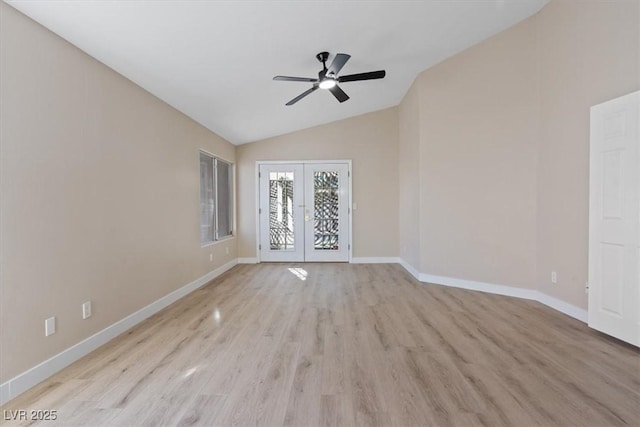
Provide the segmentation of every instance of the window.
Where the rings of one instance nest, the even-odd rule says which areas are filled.
[[[232,235],[233,215],[233,201],[232,199],[233,187],[232,164],[215,158],[216,182],[216,239],[227,237]]]
[[[233,177],[232,164],[202,152],[200,152],[200,210],[201,214],[200,231],[200,238],[202,246],[233,235]]]

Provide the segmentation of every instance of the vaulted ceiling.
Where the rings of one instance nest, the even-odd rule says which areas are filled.
[[[419,72],[507,28],[539,11],[549,0],[332,1],[164,1],[142,0],[115,1],[5,0],[11,5],[105,64],[234,144],[241,144],[397,105]],[[328,91],[319,90],[292,106],[285,106],[286,102],[310,87],[309,83],[272,81],[274,75],[316,77],[322,65],[314,58],[319,51],[334,53],[346,53],[352,56],[341,74],[351,74],[385,68],[387,75],[384,79],[340,84],[352,99],[340,104]]]

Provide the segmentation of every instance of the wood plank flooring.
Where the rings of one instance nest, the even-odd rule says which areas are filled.
[[[301,264],[240,265],[5,405],[2,410],[57,410],[57,420],[33,424],[47,425],[126,426],[130,425],[361,426],[595,426],[640,425],[640,351],[589,329],[583,324],[535,302],[419,283],[399,265]],[[2,421],[2,425],[29,425],[34,423]]]

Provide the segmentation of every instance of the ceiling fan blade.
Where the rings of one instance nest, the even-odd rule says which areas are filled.
[[[286,103],[286,107],[294,104],[314,91],[318,89],[318,85],[314,85],[309,89]]]
[[[340,103],[344,102],[349,99],[349,97],[340,87],[336,85],[329,89],[329,90],[336,98]]]
[[[310,82],[314,83],[318,81],[318,79],[314,78],[297,77],[283,76],[276,76],[272,79],[278,81],[285,81],[306,82]]]
[[[367,72],[363,73],[340,76],[337,80],[340,82],[348,82],[365,80],[378,79],[384,78],[386,74],[385,70],[378,70],[380,71]]]
[[[341,53],[337,53],[331,64],[328,68],[326,74],[336,76],[350,58],[350,55]]]

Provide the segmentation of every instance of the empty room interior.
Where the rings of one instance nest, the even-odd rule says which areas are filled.
[[[0,425],[157,426],[161,425],[238,426],[640,426],[640,0],[321,1],[68,1],[2,0],[0,8]]]

